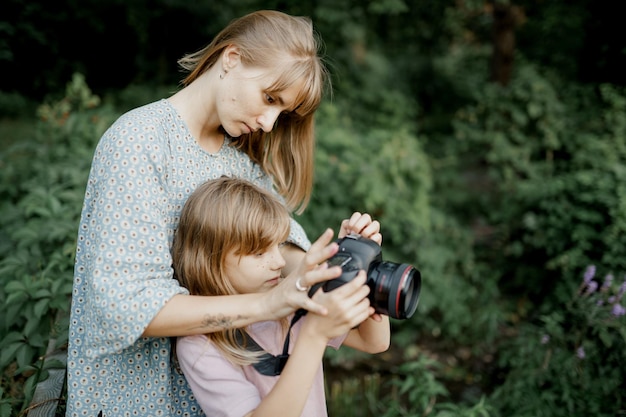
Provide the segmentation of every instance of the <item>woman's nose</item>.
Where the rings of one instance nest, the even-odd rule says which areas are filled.
[[[280,115],[281,109],[275,108],[269,108],[257,118],[257,122],[261,127],[264,132],[268,133],[272,130],[279,115]]]

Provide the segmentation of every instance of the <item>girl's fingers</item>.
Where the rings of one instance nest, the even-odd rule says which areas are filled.
[[[382,243],[382,236],[380,233],[380,223],[372,218],[369,214],[366,213],[354,212],[349,219],[342,220],[339,237],[343,237],[349,234],[354,233],[373,240],[380,244]]]

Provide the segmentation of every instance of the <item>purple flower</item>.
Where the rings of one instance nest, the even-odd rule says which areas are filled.
[[[547,344],[550,340],[550,336],[547,334],[543,334],[541,340],[541,344],[543,345]]]
[[[612,309],[612,313],[615,317],[619,317],[624,315],[625,313],[626,315],[626,309],[620,304],[614,304]]]
[[[595,265],[589,265],[586,269],[585,273],[584,274],[584,282],[585,284],[589,284],[595,275],[596,271],[596,269]]]
[[[580,359],[584,359],[586,355],[585,356],[585,351],[583,347],[581,346],[577,348],[576,352],[576,356]]]
[[[587,288],[585,292],[587,295],[594,293],[597,290],[598,284],[596,281],[589,281],[591,282],[587,283]]]

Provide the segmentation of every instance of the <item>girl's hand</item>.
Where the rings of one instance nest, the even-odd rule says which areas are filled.
[[[354,233],[373,240],[380,245],[382,244],[382,235],[380,232],[380,222],[373,220],[369,214],[365,213],[354,212],[349,219],[346,219],[342,221],[340,230],[338,234],[339,239],[349,234]]]
[[[333,233],[332,229],[327,229],[313,244],[300,263],[293,272],[279,283],[277,287],[267,293],[266,300],[268,311],[272,311],[276,318],[285,317],[300,308],[322,315],[327,315],[327,308],[311,299],[308,295],[309,288],[317,283],[336,278],[341,274],[341,268],[337,266],[329,268],[325,262],[338,251],[338,245],[332,241]]]
[[[307,314],[303,327],[303,331],[309,331],[318,336],[324,337],[327,341],[331,339],[345,334],[364,321],[374,313],[374,309],[370,305],[368,297],[370,289],[365,283],[366,279],[365,271],[360,271],[355,278],[341,286],[326,293],[321,289],[316,292],[313,299],[326,307],[328,311],[327,316],[322,316],[312,313]]]

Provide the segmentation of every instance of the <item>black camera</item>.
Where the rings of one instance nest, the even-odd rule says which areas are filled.
[[[339,251],[332,257],[328,261],[329,266],[341,266],[342,274],[337,278],[317,284],[310,289],[309,293],[311,297],[321,286],[326,293],[354,279],[360,270],[365,270],[367,274],[367,284],[370,288],[369,300],[371,305],[377,313],[384,314],[396,319],[408,319],[413,315],[417,307],[421,288],[421,274],[414,266],[405,263],[400,264],[383,260],[381,247],[373,240],[352,234],[336,241],[339,245]]]

